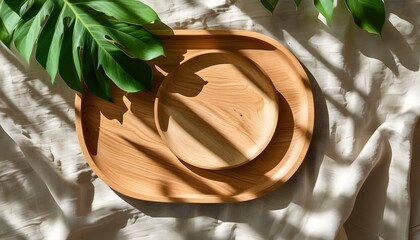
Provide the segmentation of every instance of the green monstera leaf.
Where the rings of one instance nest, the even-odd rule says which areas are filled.
[[[150,33],[144,26],[159,19],[155,11],[145,4],[136,0],[0,0],[0,39],[7,44],[12,41],[23,57],[29,61],[34,51],[37,60],[48,72],[53,82],[59,74],[69,87],[77,91],[82,91],[83,82],[91,92],[100,97],[111,100],[110,87],[110,81],[123,90],[129,92],[137,92],[151,87],[151,68],[144,62],[164,54],[162,45],[158,37]]]
[[[318,10],[325,18],[327,20],[328,24],[332,24],[331,23],[334,7],[333,5],[334,1],[335,0],[314,0],[314,4],[315,6]]]
[[[275,8],[278,3],[278,0],[261,0],[261,4],[268,10],[271,12],[273,12]]]
[[[12,37],[11,33],[17,24],[20,19],[20,16],[16,13],[15,13],[7,4],[0,0],[0,41],[4,42],[8,47],[9,45]]]
[[[345,0],[346,4],[347,4],[348,8],[352,14],[355,22],[359,27],[365,30],[370,33],[380,34],[385,21],[385,9],[384,4],[382,0]]]

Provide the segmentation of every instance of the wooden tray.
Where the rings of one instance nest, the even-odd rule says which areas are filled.
[[[207,31],[203,30],[162,30],[154,33],[160,35],[165,48],[166,56],[154,60],[149,64],[154,68],[153,91],[127,94],[114,87],[112,90],[113,104],[89,94],[81,96],[77,95],[75,100],[76,118],[76,129],[82,150],[89,164],[95,173],[113,189],[125,195],[142,200],[166,202],[214,203],[247,201],[259,197],[280,186],[294,174],[304,159],[312,136],[314,119],[313,98],[307,75],[295,57],[277,42],[261,34],[240,30]],[[228,51],[253,61],[270,78],[278,93],[279,116],[276,129],[271,141],[262,153],[252,161],[238,167],[224,170],[208,170],[196,167],[178,159],[164,143],[157,130],[154,117],[154,104],[157,91],[165,76],[191,56],[214,49]]]

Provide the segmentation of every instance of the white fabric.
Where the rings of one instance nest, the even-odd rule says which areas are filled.
[[[249,202],[229,204],[171,204],[153,203],[130,199],[114,192],[92,173],[85,161],[79,146],[74,127],[74,94],[61,80],[51,85],[45,71],[35,63],[28,65],[1,44],[0,49],[0,124],[2,129],[0,133],[0,239],[233,239],[420,239],[420,192],[415,185],[420,183],[420,128],[416,122],[420,113],[420,78],[419,67],[420,45],[420,2],[416,0],[385,0],[387,17],[382,38],[364,32],[356,27],[342,0],[337,1],[332,26],[326,26],[314,7],[312,1],[303,1],[297,11],[293,0],[280,0],[273,16],[255,0],[148,0],[144,1],[157,11],[163,22],[174,28],[207,29],[248,29],[271,36],[290,49],[308,70],[312,78],[316,113],[315,132],[308,154],[302,166],[289,182],[270,194]]]

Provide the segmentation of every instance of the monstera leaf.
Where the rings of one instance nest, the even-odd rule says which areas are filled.
[[[261,0],[261,4],[268,10],[271,12],[273,12],[275,8],[278,3],[278,0]]]
[[[380,0],[345,0],[346,3],[353,16],[355,23],[361,28],[368,32],[376,34],[380,34],[385,21],[385,12],[384,3]]]
[[[325,18],[327,20],[328,24],[332,24],[331,23],[334,7],[333,5],[334,1],[335,0],[314,0],[314,4],[315,6],[318,10]]]
[[[347,6],[353,17],[354,21],[356,25],[368,32],[379,35],[381,34],[381,31],[385,21],[385,11],[384,4],[382,0],[344,0]],[[334,9],[334,0],[314,0],[314,4],[317,9],[326,19],[329,25],[331,23]],[[279,0],[261,0],[262,5],[271,12],[273,12]],[[297,7],[301,4],[301,0],[294,0]]]
[[[59,74],[69,87],[77,91],[81,91],[84,85],[97,96],[111,100],[110,87],[110,81],[123,90],[129,92],[134,92],[150,88],[151,84],[151,68],[144,62],[164,54],[160,39],[148,32],[144,26],[158,20],[158,16],[150,7],[136,0],[0,0],[0,39],[6,44],[13,42],[20,54],[27,60],[34,54],[37,60],[48,72],[53,82]]]

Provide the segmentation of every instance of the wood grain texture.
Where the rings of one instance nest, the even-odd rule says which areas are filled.
[[[89,164],[95,173],[114,190],[131,197],[149,201],[172,202],[210,203],[247,201],[263,195],[282,185],[295,173],[305,157],[312,135],[314,119],[313,98],[308,78],[301,65],[291,53],[277,42],[261,34],[241,30],[233,31],[177,30],[171,31],[164,30],[154,32],[160,35],[167,55],[149,62],[154,70],[153,90],[131,94],[127,94],[116,88],[112,88],[113,102],[108,102],[89,94],[77,95],[75,100],[76,116],[76,128],[82,150]],[[279,114],[276,128],[270,143],[254,160],[238,167],[222,170],[209,170],[196,167],[178,159],[161,138],[155,125],[154,104],[158,88],[166,76],[191,56],[215,49],[232,52],[236,55],[250,60],[263,71],[272,82],[277,92]]]
[[[251,61],[245,58],[226,51],[205,51],[186,60],[166,76],[158,92],[155,102],[155,120],[158,131],[165,143],[178,158],[194,166],[211,170],[219,170],[237,167],[252,160],[262,152],[271,140],[276,127],[278,115],[277,93],[270,79]]]

